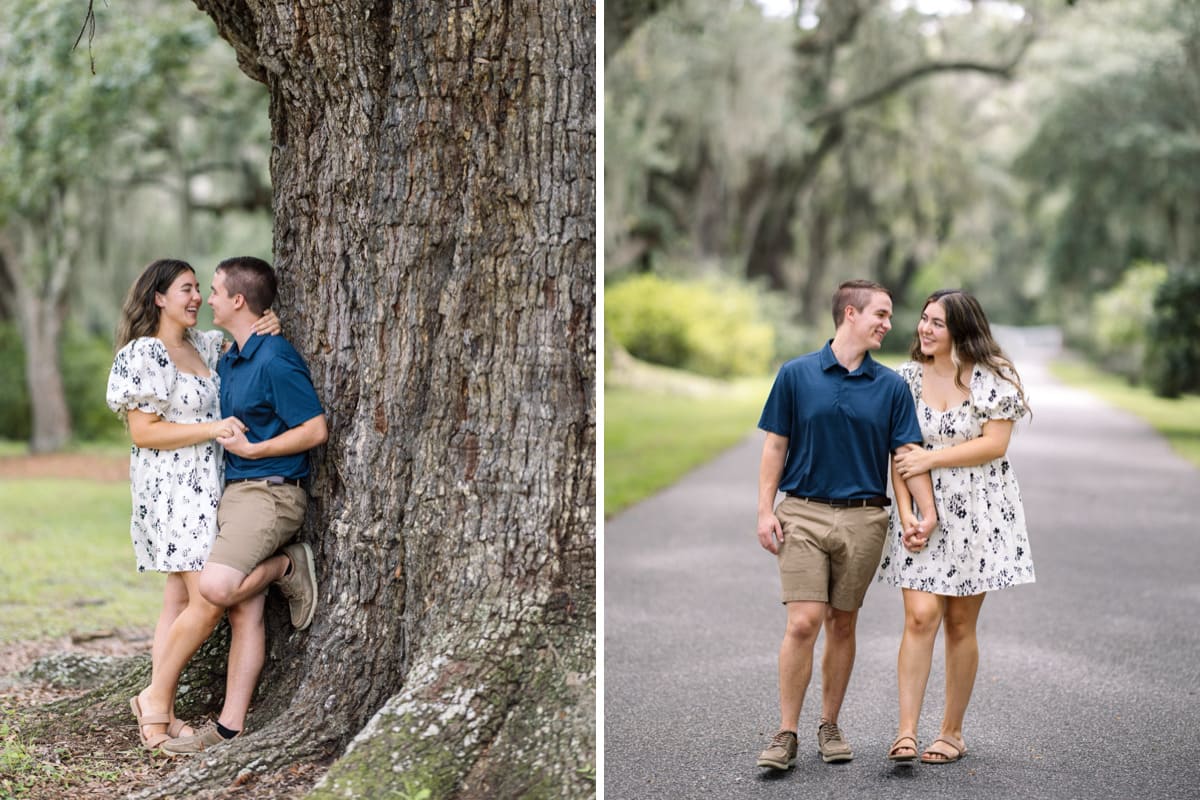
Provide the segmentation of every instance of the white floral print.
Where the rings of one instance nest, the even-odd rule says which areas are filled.
[[[138,569],[165,572],[198,571],[203,567],[216,535],[216,512],[223,483],[223,450],[213,440],[172,450],[131,447],[130,473],[132,502],[131,533]],[[192,424],[220,420],[219,381],[215,368],[222,349],[223,335],[218,331],[199,332],[189,328],[187,336],[206,363],[211,376],[207,378],[179,371],[170,359],[165,345],[155,337],[143,337],[130,342],[117,353],[111,370],[107,390],[107,405],[121,416],[133,409],[161,416],[168,422]]]
[[[891,530],[877,578],[894,586],[950,596],[968,596],[1035,581],[1022,501],[1015,475],[1007,456],[976,466],[933,469],[931,475],[939,520],[926,548],[914,554],[903,547],[898,513],[891,514]],[[908,361],[897,370],[908,383],[914,397],[926,450],[941,449],[981,436],[983,424],[992,419],[1019,420],[1027,411],[1014,385],[989,370],[976,365],[971,378],[969,400],[942,413],[926,405],[921,398],[921,366]]]

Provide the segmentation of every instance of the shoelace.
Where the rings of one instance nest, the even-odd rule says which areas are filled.
[[[822,722],[819,727],[819,737],[821,744],[825,744],[833,740],[840,740],[842,737],[839,729],[836,723],[828,722]]]
[[[791,740],[794,735],[786,731],[780,731],[772,738],[771,746],[781,746],[786,748],[790,746]]]

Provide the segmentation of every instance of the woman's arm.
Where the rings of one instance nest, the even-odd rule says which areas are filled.
[[[132,408],[127,414],[129,429],[133,443],[140,448],[168,450],[205,442],[221,436],[231,435],[236,431],[244,430],[245,426],[235,417],[229,417],[218,421],[192,424],[167,422],[160,416]]]
[[[992,419],[983,424],[981,435],[977,438],[938,450],[911,449],[896,455],[894,465],[904,479],[938,468],[977,466],[1003,457],[1006,453],[1013,429],[1013,421],[1005,419]]]

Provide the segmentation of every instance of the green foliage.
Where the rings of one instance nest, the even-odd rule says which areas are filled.
[[[1168,276],[1166,265],[1145,262],[1136,265],[1125,272],[1117,286],[1094,297],[1088,328],[1090,335],[1090,350],[1107,368],[1136,382],[1141,379],[1155,313],[1155,294]]]
[[[1145,2],[1127,28],[1116,25],[1121,49],[1110,58],[1096,61],[1097,47],[1078,77],[1055,93],[1039,122],[1037,132],[1015,163],[1016,171],[1037,188],[1039,198],[1060,208],[1046,246],[1057,284],[1089,293],[1114,286],[1128,265],[1141,260],[1186,261],[1197,257],[1194,230],[1200,223],[1200,210],[1195,201],[1195,187],[1200,181],[1200,121],[1193,111],[1199,89],[1195,57],[1200,41],[1200,15],[1194,2]],[[1129,14],[1132,4],[1111,4]]]
[[[10,322],[0,322],[0,438],[27,440],[31,433],[31,410],[25,376],[25,361],[22,343],[15,325]]]
[[[119,418],[107,407],[105,399],[109,374],[113,360],[112,341],[106,337],[88,335],[76,328],[71,328],[64,340],[62,347],[62,375],[75,438],[84,441],[125,439],[125,429]]]
[[[751,288],[729,281],[671,281],[647,273],[619,282],[605,290],[605,323],[615,339],[632,355],[652,363],[684,369],[704,375],[723,377],[765,374],[773,360],[773,328],[763,320],[759,298]]]
[[[1178,272],[1161,284],[1155,297],[1148,370],[1151,384],[1156,394],[1166,398],[1176,398],[1187,392],[1200,392],[1200,314],[1196,313],[1200,305],[1200,268]]]
[[[75,437],[82,441],[123,439],[125,434],[120,419],[108,409],[105,400],[107,380],[113,357],[111,339],[90,335],[73,327],[68,330],[62,344],[61,364],[63,381]],[[10,322],[0,322],[0,439],[28,440],[31,428],[31,413],[29,392],[25,377],[24,354],[16,327]]]

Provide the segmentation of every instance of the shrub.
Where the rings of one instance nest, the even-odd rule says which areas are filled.
[[[605,323],[607,331],[633,356],[649,362],[720,378],[764,374],[769,371],[773,360],[775,331],[772,325],[762,321],[767,318],[758,294],[751,287],[732,281],[673,281],[645,273],[618,283],[605,290]]]
[[[1135,265],[1125,272],[1120,282],[1111,289],[1093,298],[1090,331],[1090,349],[1106,368],[1123,376],[1136,383],[1145,376],[1147,351],[1150,344],[1152,322],[1155,315],[1155,295],[1167,278],[1167,269],[1164,265],[1144,262]]]
[[[1147,371],[1153,392],[1162,397],[1175,398],[1186,392],[1200,392],[1200,317],[1196,310],[1200,305],[1200,269],[1177,271],[1160,285],[1153,301],[1155,313],[1150,326],[1150,341]]]
[[[27,441],[31,435],[31,411],[25,375],[25,357],[22,341],[15,324],[3,321],[0,325],[0,439],[10,439],[16,441]]]

